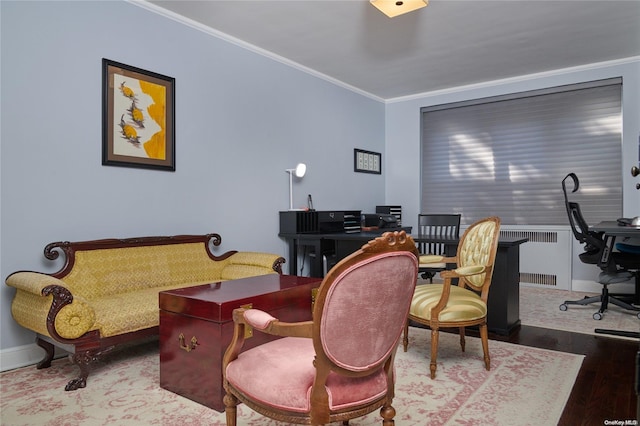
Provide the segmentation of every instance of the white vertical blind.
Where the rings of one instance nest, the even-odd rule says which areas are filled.
[[[561,181],[568,172],[575,172],[580,180],[580,190],[570,199],[580,202],[585,219],[591,224],[620,217],[622,209],[621,136],[621,78],[446,105],[422,108],[421,213],[462,213],[462,223],[468,224],[485,216],[500,215],[503,224],[526,225],[562,225],[568,223],[562,193]]]

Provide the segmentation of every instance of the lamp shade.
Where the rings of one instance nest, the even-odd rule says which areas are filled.
[[[295,168],[291,169],[286,169],[286,171],[289,175],[289,210],[298,210],[293,208],[293,178],[294,174],[297,178],[302,178],[306,172],[306,164],[300,162]]]
[[[294,170],[294,172],[295,176],[300,178],[304,176],[306,172],[306,164],[302,163],[299,163]]]
[[[419,9],[428,5],[428,0],[370,0],[370,3],[390,18]]]

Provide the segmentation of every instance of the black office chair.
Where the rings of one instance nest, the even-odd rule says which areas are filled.
[[[603,287],[602,292],[599,296],[588,297],[575,301],[566,301],[560,305],[560,311],[566,311],[569,305],[587,305],[593,303],[600,303],[600,309],[592,315],[595,320],[601,320],[610,303],[630,311],[638,311],[638,318],[640,318],[640,307],[636,307],[626,301],[633,299],[633,295],[614,294],[609,293],[608,285],[627,281],[634,277],[638,281],[640,274],[640,257],[629,253],[612,252],[606,265],[599,265],[598,264],[606,247],[602,233],[591,231],[582,214],[579,203],[569,201],[566,188],[565,181],[569,178],[573,179],[574,189],[570,192],[575,193],[579,188],[579,179],[574,173],[569,173],[562,181],[562,185],[567,213],[572,231],[575,238],[584,245],[584,252],[578,256],[583,263],[598,265],[601,270],[598,281]]]
[[[419,214],[418,223],[418,249],[421,255],[431,255],[446,256],[446,248],[445,244],[434,242],[421,241],[421,237],[430,237],[458,239],[460,235],[460,228],[461,214]],[[446,269],[446,263],[432,263],[427,265],[422,263],[419,267],[419,274],[424,279],[429,279],[431,284],[435,275],[440,272]]]

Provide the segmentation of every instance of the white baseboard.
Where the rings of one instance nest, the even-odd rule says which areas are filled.
[[[31,365],[35,365],[43,359],[45,355],[45,351],[34,343],[26,345],[0,350],[0,371],[7,371]],[[56,350],[54,358],[59,358],[64,356],[68,353],[56,347]]]

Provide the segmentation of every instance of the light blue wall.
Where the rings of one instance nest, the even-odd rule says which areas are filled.
[[[306,203],[306,194],[312,193],[316,209],[358,209],[370,211],[384,202],[384,176],[353,173],[353,148],[384,151],[384,104],[126,2],[23,2],[1,1],[1,104],[2,118],[0,154],[1,167],[0,250],[0,349],[33,343],[33,335],[15,324],[9,311],[13,290],[3,283],[8,273],[21,269],[51,272],[61,266],[43,258],[42,249],[52,241],[218,232],[223,236],[220,252],[234,249],[268,251],[287,256],[285,243],[278,237],[278,211],[288,209],[288,176],[284,171],[302,161],[308,164],[308,174],[293,188],[296,207]],[[102,57],[176,78],[176,172],[101,166],[101,104]]]
[[[599,64],[568,70],[560,70],[544,74],[525,76],[514,79],[487,83],[470,87],[463,87],[406,98],[388,101],[386,111],[386,162],[387,172],[385,181],[387,198],[387,203],[403,205],[403,224],[415,227],[420,208],[420,108],[430,106],[557,86],[616,77],[623,77],[623,161],[622,170],[613,170],[614,173],[621,173],[623,181],[623,215],[628,216],[640,216],[640,192],[634,187],[640,180],[631,176],[630,172],[632,165],[638,165],[640,128],[640,57],[627,60],[613,63]],[[567,158],[567,167],[570,167],[571,159]],[[560,204],[557,208],[565,208]]]

